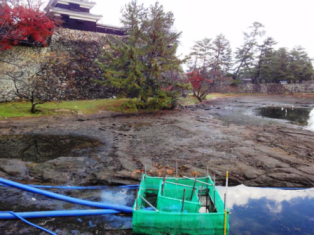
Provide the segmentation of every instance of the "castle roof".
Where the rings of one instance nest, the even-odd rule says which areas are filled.
[[[66,9],[55,7],[50,7],[48,11],[54,13],[55,15],[58,14],[65,14],[70,16],[71,18],[76,19],[81,19],[89,21],[93,21],[95,22],[99,20],[104,16],[100,15],[96,15],[86,12],[77,12]]]
[[[98,15],[90,13],[90,9],[96,5],[96,3],[91,1],[83,0],[50,0],[46,8],[47,15],[51,15],[55,16],[60,17],[63,22],[62,25],[63,27],[72,29],[89,31],[93,32],[97,32],[109,34],[120,35],[124,35],[126,30],[120,27],[110,25],[106,25],[99,22],[98,21],[102,19],[102,15]]]
[[[55,7],[57,3],[68,5],[70,4],[68,3],[72,3],[80,5],[80,7],[89,9],[93,8],[96,4],[96,2],[93,2],[85,0],[50,0],[45,10],[47,10],[51,7]]]

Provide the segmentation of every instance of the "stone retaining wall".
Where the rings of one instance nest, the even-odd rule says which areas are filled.
[[[55,61],[52,61],[51,70],[65,86],[63,90],[62,99],[70,100],[87,99],[110,98],[115,93],[113,89],[104,88],[93,81],[93,79],[102,79],[102,72],[94,62],[99,56],[102,49],[105,44],[106,35],[104,34],[81,31],[66,29],[58,29],[52,38],[52,41],[49,47],[45,48],[25,47],[17,46],[0,54],[0,101],[8,101],[17,99],[12,91],[12,82],[5,79],[11,74],[19,74],[26,78],[30,74],[32,74],[39,70],[44,59],[48,57],[55,57]]]
[[[238,85],[220,84],[216,84],[211,90],[211,92],[226,93],[253,93],[274,94],[284,94],[305,93],[314,93],[314,83],[310,82],[307,82],[303,84],[262,84],[258,85],[254,84],[242,84]]]

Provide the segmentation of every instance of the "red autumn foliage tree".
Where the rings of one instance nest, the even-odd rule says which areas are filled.
[[[193,90],[193,94],[200,102],[204,99],[205,99],[207,94],[208,94],[210,87],[210,86],[213,82],[214,81],[210,79],[209,80],[207,71],[203,71],[195,70],[187,74],[188,78],[188,82],[192,85]]]
[[[201,102],[210,92],[211,88],[215,85],[216,81],[225,75],[228,71],[231,65],[231,50],[229,41],[221,34],[216,37],[212,43],[212,39],[206,38],[200,41],[196,41],[195,45],[193,46],[192,51],[190,55],[189,68],[190,73],[188,73],[189,81],[193,88],[193,93],[196,98]]]
[[[47,40],[52,36],[55,25],[54,21],[53,21],[46,16],[45,13],[40,10],[40,6],[35,4],[20,4],[18,1],[18,4],[8,4],[6,0],[4,3],[0,3],[0,50],[11,49],[13,45],[17,45],[22,43],[32,45],[40,45],[47,46]]]

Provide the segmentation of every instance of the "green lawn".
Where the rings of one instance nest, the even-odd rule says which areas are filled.
[[[186,98],[179,98],[179,104],[185,106],[193,105],[200,102],[198,100],[191,92],[190,94],[188,94]],[[241,94],[228,93],[224,94],[218,93],[213,93],[206,96],[206,100],[210,100],[212,99],[225,97],[232,96],[240,95]],[[244,95],[243,93],[242,95]]]
[[[39,111],[33,115],[30,111],[31,105],[29,102],[20,102],[0,103],[0,119],[15,117],[26,117],[45,116],[65,114],[76,113],[91,114],[96,113],[100,110],[120,111],[119,106],[123,103],[129,101],[129,99],[111,99],[109,100],[102,99],[98,100],[90,100],[72,101],[54,102],[50,102],[40,105],[36,106]],[[198,100],[191,93],[185,98],[180,98],[178,103],[184,106],[192,105],[198,103]],[[230,96],[235,94],[211,94],[206,97],[207,100],[215,98]]]
[[[36,106],[39,111],[33,115],[30,111],[31,105],[29,102],[16,102],[4,103],[0,104],[0,119],[14,117],[27,117],[42,116],[59,114],[66,113],[76,113],[80,112],[86,114],[90,114],[95,113],[99,110],[105,110],[118,111],[121,103],[129,101],[126,99],[113,99],[109,100],[102,99],[98,100],[92,100],[72,101],[54,102],[50,102],[40,105]]]

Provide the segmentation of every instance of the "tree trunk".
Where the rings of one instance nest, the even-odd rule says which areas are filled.
[[[200,96],[196,95],[195,94],[196,98],[200,101],[198,102],[202,102],[202,98]]]
[[[31,113],[35,113],[36,112],[36,108],[34,107],[37,105],[32,103]]]

